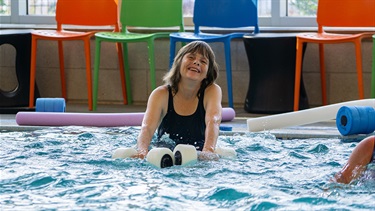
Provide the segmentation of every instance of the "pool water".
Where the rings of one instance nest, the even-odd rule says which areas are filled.
[[[119,147],[130,147],[135,145],[139,129],[130,127],[112,128],[61,127],[27,131],[0,131],[0,204],[1,210],[220,210],[371,210],[375,210],[375,179],[369,179],[375,171],[374,165],[361,178],[349,185],[336,184],[329,181],[345,163],[357,142],[346,143],[336,139],[310,139],[280,140],[268,133],[256,133],[220,135],[217,145],[234,148],[239,156],[236,160],[221,159],[217,161],[201,161],[186,167],[177,166],[161,169],[157,169],[149,165],[145,160],[133,159],[113,160],[110,154]]]

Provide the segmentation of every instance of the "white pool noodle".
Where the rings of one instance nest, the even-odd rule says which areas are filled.
[[[308,124],[323,121],[331,120],[335,119],[338,111],[342,106],[371,106],[375,109],[375,99],[365,99],[363,100],[359,100],[351,101],[340,103],[309,109],[286,113],[255,118],[251,118],[247,120],[248,131],[253,132],[283,128],[292,126],[296,126]]]

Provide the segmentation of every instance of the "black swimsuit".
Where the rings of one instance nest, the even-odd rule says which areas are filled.
[[[169,138],[175,142],[175,145],[180,144],[185,144],[194,145],[198,151],[203,149],[205,137],[205,127],[206,129],[205,120],[205,111],[203,103],[204,93],[204,89],[199,95],[199,99],[197,108],[195,112],[191,115],[186,116],[182,116],[176,113],[174,109],[172,91],[170,86],[168,86],[169,95],[168,104],[168,109],[167,113],[163,119],[158,129],[158,141],[160,146],[160,141],[161,137],[165,134],[169,134]]]

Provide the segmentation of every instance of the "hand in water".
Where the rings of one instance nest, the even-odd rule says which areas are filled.
[[[206,151],[199,152],[198,150],[198,160],[202,161],[206,160],[210,161],[208,160],[212,160],[216,161],[220,159],[218,158],[220,158],[218,154],[211,152],[204,152]]]
[[[138,150],[138,153],[130,157],[135,158],[144,159],[147,155],[148,151],[144,151],[140,150],[139,152]]]

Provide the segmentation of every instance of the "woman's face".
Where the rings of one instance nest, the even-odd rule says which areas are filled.
[[[181,66],[180,73],[183,78],[185,77],[190,79],[192,80],[201,81],[206,78],[208,70],[209,60],[201,54],[197,52],[193,52],[195,53],[188,53],[183,56]]]

